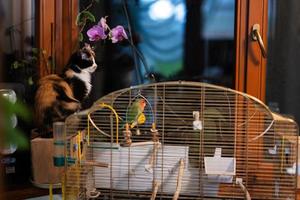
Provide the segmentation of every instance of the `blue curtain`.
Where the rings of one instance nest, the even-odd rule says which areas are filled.
[[[164,2],[167,7],[158,7],[164,5],[158,5],[163,1],[151,0],[140,0],[137,6],[131,3],[131,9],[132,21],[135,22],[134,26],[140,37],[141,42],[138,46],[143,53],[149,66],[151,71],[159,74],[164,77],[170,76],[182,69],[183,49],[185,18],[185,5],[184,0],[167,0]],[[165,8],[165,14],[163,10],[158,10],[157,9]],[[159,16],[164,15],[166,16]]]

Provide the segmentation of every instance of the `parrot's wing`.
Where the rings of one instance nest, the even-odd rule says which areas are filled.
[[[137,102],[134,102],[130,107],[129,109],[126,118],[127,116],[127,121],[130,122],[134,121],[137,117],[139,114],[139,107]]]

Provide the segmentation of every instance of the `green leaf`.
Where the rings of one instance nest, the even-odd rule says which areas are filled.
[[[9,109],[7,110],[9,114],[11,113],[15,113],[17,116],[26,121],[30,121],[31,117],[32,119],[32,114],[30,110],[29,110],[25,104],[20,101],[18,101],[14,104],[11,104],[9,101],[8,107],[9,105]]]
[[[80,32],[78,36],[78,39],[81,43],[83,40],[83,34]]]
[[[28,139],[26,137],[23,133],[23,132],[16,128],[7,128],[6,132],[5,143],[6,144],[13,144],[17,145],[19,149],[28,149],[29,147]]]
[[[37,48],[32,48],[32,53],[35,54],[39,54],[39,49]]]
[[[26,60],[21,60],[20,65],[21,67],[25,67],[26,64],[30,64],[30,61]]]
[[[28,79],[28,83],[29,85],[33,85],[34,83],[31,75]]]
[[[95,0],[96,3],[99,3],[101,1],[99,0]]]
[[[29,147],[29,144],[27,139],[25,135],[19,129],[15,128],[13,128],[11,119],[14,114],[14,113],[19,117],[25,119],[29,119],[31,113],[29,111],[25,105],[18,101],[14,104],[12,103],[7,99],[0,96],[0,104],[2,121],[0,121],[0,128],[4,134],[3,136],[4,142],[4,144],[13,144],[17,145],[19,149],[25,149]]]
[[[20,64],[18,61],[14,61],[11,66],[13,69],[18,69]]]
[[[35,63],[37,60],[38,62],[38,58],[34,56],[30,59]]]
[[[95,16],[89,11],[84,11],[80,12],[77,16],[76,21],[76,25],[79,26],[83,25],[85,22],[85,20],[90,20],[88,21],[94,22],[96,21]]]
[[[89,11],[84,11],[82,12],[86,18],[92,22],[95,22],[96,20],[94,15]]]
[[[78,26],[81,26],[83,24],[82,19],[82,13],[81,12],[77,15],[75,23],[77,27]]]

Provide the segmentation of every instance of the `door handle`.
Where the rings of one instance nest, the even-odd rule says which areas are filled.
[[[254,41],[258,41],[259,46],[261,51],[264,58],[267,58],[267,54],[264,43],[260,34],[260,25],[258,24],[254,24],[252,28],[251,37],[252,35],[252,40]]]

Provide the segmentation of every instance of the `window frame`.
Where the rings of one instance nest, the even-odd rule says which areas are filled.
[[[253,25],[257,23],[260,25],[260,33],[262,38],[265,43],[265,47],[267,48],[267,35],[268,13],[268,0],[236,0],[236,32],[235,36],[236,46],[235,79],[235,89],[239,91],[244,92],[256,97],[262,101],[265,102],[266,78],[266,58],[263,57],[261,51],[257,42],[252,40],[251,35]]]
[[[79,11],[79,0],[36,0],[36,23],[37,47],[45,52],[45,58],[41,59],[38,66],[39,78],[49,74],[49,68],[47,71],[46,65],[44,59],[48,60],[51,59],[53,60],[54,64],[53,68],[50,73],[60,73],[63,69],[64,65],[67,64],[69,57],[73,51],[75,51],[79,44],[78,39],[78,28],[75,23],[77,15]]]
[[[267,41],[268,4],[268,0],[236,0],[235,35],[235,89],[239,91],[247,93],[254,96],[265,102],[266,75],[266,60],[261,53],[257,42],[251,39],[251,32],[252,26],[256,23],[260,24],[260,30],[263,41]],[[55,73],[61,72],[63,66],[67,63],[67,59],[78,46],[78,29],[75,24],[76,17],[79,10],[79,0],[56,0],[52,1],[44,0],[36,0],[37,10],[37,43],[39,48],[45,50],[47,53],[46,58],[52,57],[54,60],[56,68]],[[39,73],[40,77],[47,75],[44,64],[41,62],[39,66]]]

